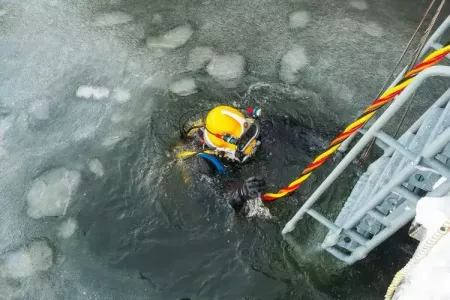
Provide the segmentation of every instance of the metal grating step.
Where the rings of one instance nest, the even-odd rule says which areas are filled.
[[[435,127],[439,119],[443,112],[443,108],[437,108],[437,107],[430,110],[428,114],[424,120],[421,126],[410,143],[405,147],[412,152],[416,154],[420,153],[424,147],[431,133]],[[398,173],[409,161],[407,158],[403,158],[394,172],[394,175]]]
[[[398,152],[394,152],[391,157],[387,156],[383,156],[370,165],[366,173],[360,178],[337,218],[335,224],[340,227],[344,224],[347,219],[364,205],[365,201],[369,199],[394,176],[394,174],[402,169],[409,161]],[[417,153],[422,150],[431,134],[435,135],[435,132],[439,132],[436,128],[436,124],[445,124],[444,121],[448,115],[444,115],[444,109],[440,108],[434,108],[428,112],[423,123],[415,135],[409,131],[400,137],[399,142],[411,151]],[[367,238],[371,238],[383,229],[384,225],[372,217],[366,215],[355,228],[356,232]],[[389,215],[396,216],[403,213],[403,209],[399,209],[404,201],[399,195],[391,194],[388,198],[379,205],[377,209],[382,215],[389,216]],[[342,234],[337,240],[334,233],[330,232],[323,242],[329,245],[333,240],[336,241],[338,246],[352,252],[360,245]],[[414,187],[410,184],[411,191]]]
[[[423,149],[427,143],[440,118],[444,111],[444,109],[436,107],[428,111],[427,115],[418,131],[417,132],[414,137],[406,148],[412,152],[418,155]],[[392,205],[397,206],[401,204],[405,200],[400,195],[393,194],[380,204],[377,208],[384,213],[385,211],[389,212],[393,210]],[[405,157],[403,157],[393,174],[395,176],[405,167],[407,163],[411,163],[409,159]],[[410,190],[416,192],[418,192],[415,185],[407,183],[403,185]],[[411,176],[410,180],[417,180],[416,173]]]
[[[433,186],[441,176],[433,172],[420,170],[413,175],[408,182],[411,185],[421,190],[428,192],[432,191]],[[434,128],[430,134],[426,143],[430,143],[435,140],[437,136],[441,134],[446,129],[450,126],[450,106],[448,102]],[[448,158],[442,155],[438,155],[436,158],[443,163],[446,164],[448,163]]]
[[[403,157],[401,153],[395,151],[392,155],[390,160],[375,186],[375,187],[370,195],[371,198],[382,186],[383,186],[388,183],[398,166]],[[400,144],[404,145],[405,146],[410,144],[415,135],[413,133],[409,132],[405,132],[399,139]]]
[[[365,186],[357,195],[355,192],[355,197],[349,198],[344,206],[348,209],[342,211],[338,216],[335,222],[339,227],[343,225],[347,219],[362,207],[363,207],[367,200],[369,195],[389,161],[389,157],[382,157],[376,161],[372,164],[368,170],[368,174],[370,174],[366,181]],[[349,251],[354,250],[359,244],[351,239],[344,236],[341,236],[338,241],[338,245],[343,248]],[[357,225],[356,231],[363,236],[367,236],[369,232],[367,230],[364,226],[366,225],[364,223],[360,229]]]
[[[385,165],[389,159],[387,158],[381,159],[381,158],[374,162],[372,168],[368,169],[362,176],[344,205],[344,206],[337,218],[336,217],[335,224],[338,226],[342,226],[346,220],[348,216],[349,216],[358,210],[364,197],[364,195],[368,196],[367,193],[375,183]]]

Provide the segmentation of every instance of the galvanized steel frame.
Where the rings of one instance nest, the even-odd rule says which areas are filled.
[[[321,244],[323,248],[344,262],[351,264],[363,258],[373,249],[410,221],[415,215],[415,208],[406,211],[394,220],[388,220],[382,215],[372,210],[378,205],[391,193],[396,193],[403,197],[414,206],[419,197],[401,185],[416,172],[418,166],[426,166],[445,177],[450,178],[450,169],[439,161],[434,158],[450,141],[450,127],[441,134],[431,144],[427,145],[419,155],[414,154],[393,138],[381,131],[388,121],[392,119],[406,102],[427,79],[435,77],[450,77],[450,67],[442,66],[434,66],[418,74],[411,84],[400,94],[386,110],[373,124],[370,128],[359,132],[363,134],[361,138],[314,192],[285,226],[281,234],[285,235],[293,230],[298,222],[306,213],[330,229],[334,234],[336,243],[339,236],[347,235],[361,245],[348,255],[333,247],[335,243],[329,244]],[[411,161],[386,185],[377,192],[353,215],[340,227],[312,208],[315,203],[320,197],[368,144],[374,137],[380,140],[389,147],[385,151],[384,156],[391,156],[396,150]],[[365,215],[369,215],[387,227],[369,240],[365,238],[353,229]],[[421,54],[421,58],[431,49],[437,49],[443,47],[438,41],[450,26],[450,15],[430,38],[427,42]],[[417,131],[423,122],[427,113],[433,108],[445,106],[450,100],[450,88],[407,130],[413,133]],[[442,196],[450,191],[450,179],[448,181],[428,194],[432,196]],[[390,86],[393,86],[399,82],[407,70],[403,70]],[[340,150],[347,150],[350,140],[341,146]],[[293,239],[289,238],[291,244]]]

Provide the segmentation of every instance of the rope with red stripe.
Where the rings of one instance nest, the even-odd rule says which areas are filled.
[[[274,193],[267,193],[262,196],[263,200],[268,201],[276,200],[293,192],[300,187],[303,182],[310,176],[312,172],[324,164],[347,138],[366,124],[367,121],[382,107],[391,101],[405,89],[412,81],[417,74],[426,69],[436,64],[450,53],[450,43],[444,47],[435,51],[430,54],[420,63],[416,65],[413,69],[406,73],[401,81],[395,86],[385,91],[378,99],[374,100],[370,106],[363,112],[361,116],[352,123],[340,134],[333,140],[325,151],[314,159],[315,160],[304,169],[299,178],[296,179],[287,186]]]

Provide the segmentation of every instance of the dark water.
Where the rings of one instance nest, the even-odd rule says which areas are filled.
[[[120,272],[130,273],[133,280],[142,281],[159,295],[156,299],[176,299],[186,297],[192,299],[380,299],[392,275],[403,263],[404,250],[398,245],[379,250],[362,263],[346,268],[318,248],[326,231],[307,217],[300,223],[291,241],[284,241],[280,233],[282,227],[309,193],[317,180],[313,178],[295,195],[268,205],[275,218],[271,220],[248,219],[235,214],[227,205],[217,184],[208,180],[184,184],[172,156],[167,157],[177,138],[177,123],[180,112],[190,108],[204,109],[221,103],[237,101],[243,104],[260,104],[268,121],[281,117],[291,120],[285,124],[292,136],[282,131],[276,133],[278,147],[270,147],[274,152],[272,157],[256,157],[255,161],[242,168],[243,176],[261,171],[271,185],[279,185],[295,177],[301,169],[325,144],[332,132],[325,131],[323,124],[333,124],[333,120],[310,109],[318,97],[303,90],[274,85],[259,87],[244,96],[236,92],[216,97],[207,89],[187,99],[161,99],[160,106],[149,118],[148,124],[136,130],[131,138],[121,144],[107,159],[107,168],[112,170],[100,184],[90,187],[85,191],[88,202],[83,205],[79,217],[80,226],[91,251],[101,260]],[[341,179],[340,187],[330,191],[331,198],[324,204],[336,209],[336,200],[348,192],[347,186],[355,176]],[[332,162],[320,174],[328,171],[334,163]],[[284,98],[283,105],[277,105],[279,98]]]

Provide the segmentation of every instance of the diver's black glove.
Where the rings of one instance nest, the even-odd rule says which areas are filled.
[[[265,186],[265,182],[263,178],[257,177],[251,177],[246,180],[242,186],[236,189],[231,192],[228,198],[228,202],[233,209],[238,212],[242,209],[244,205],[247,200],[255,198],[259,196],[259,194],[263,193]]]
[[[239,197],[244,201],[258,197],[264,191],[265,187],[265,181],[263,178],[259,177],[249,177],[244,183],[241,188],[238,189]]]

